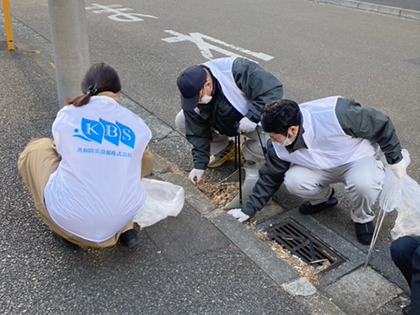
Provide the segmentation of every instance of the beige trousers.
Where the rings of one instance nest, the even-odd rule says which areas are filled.
[[[116,244],[121,233],[133,228],[133,221],[129,222],[124,228],[108,240],[98,243],[88,241],[71,234],[57,226],[51,218],[46,208],[44,200],[44,189],[50,176],[57,168],[61,160],[51,139],[47,138],[31,140],[19,157],[17,165],[18,169],[23,181],[34,200],[35,206],[39,214],[52,231],[69,241],[80,246],[101,247],[108,247]],[[149,173],[153,167],[153,157],[147,146],[142,161],[142,172],[141,177]]]

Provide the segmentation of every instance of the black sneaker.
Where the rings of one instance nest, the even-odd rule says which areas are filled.
[[[139,237],[138,239],[138,234],[136,230],[132,229],[130,229],[120,235],[119,239],[119,243],[123,246],[125,246],[129,248],[136,246],[140,241]]]
[[[402,313],[405,315],[409,315],[411,310],[411,305],[412,304],[408,305],[402,308]]]
[[[355,223],[355,225],[356,235],[359,242],[360,243],[364,245],[370,245],[373,237],[374,231],[374,226],[373,222],[362,223]]]
[[[53,236],[58,242],[61,246],[66,247],[71,249],[75,249],[79,247],[78,245],[71,242],[57,234],[58,233],[52,232],[53,234]]]
[[[327,201],[316,205],[311,205],[310,201],[306,201],[300,205],[299,210],[300,213],[304,215],[310,215],[321,212],[322,211],[328,208],[335,206],[338,202],[338,200],[334,197],[333,196],[335,192],[332,188],[332,193]]]

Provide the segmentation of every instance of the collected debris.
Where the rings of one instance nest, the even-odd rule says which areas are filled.
[[[213,183],[207,182],[203,179],[197,184],[197,188],[204,194],[219,208],[221,208],[225,206],[229,203],[235,198],[238,193],[239,189],[239,182]]]
[[[197,183],[196,187],[214,203],[218,208],[222,208],[231,202],[235,198],[238,193],[239,189],[239,182],[214,183],[208,182],[204,179],[203,179]],[[177,165],[168,161],[164,161],[169,167],[170,171],[175,174],[183,177],[187,177],[185,172],[181,171]]]

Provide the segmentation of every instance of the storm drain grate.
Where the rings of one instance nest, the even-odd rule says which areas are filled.
[[[331,247],[323,242],[316,236],[293,219],[288,217],[287,219],[266,230],[268,238],[275,241],[293,254],[301,258],[306,263],[315,267],[320,266],[328,259],[330,266],[319,273],[324,273],[335,268],[347,261],[346,259]]]

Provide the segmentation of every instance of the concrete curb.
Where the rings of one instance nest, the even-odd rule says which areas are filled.
[[[325,3],[342,6],[350,8],[379,13],[383,14],[392,15],[398,17],[408,18],[409,19],[420,20],[420,11],[405,9],[396,7],[381,5],[370,3],[358,1],[348,0],[308,0],[313,2]]]

